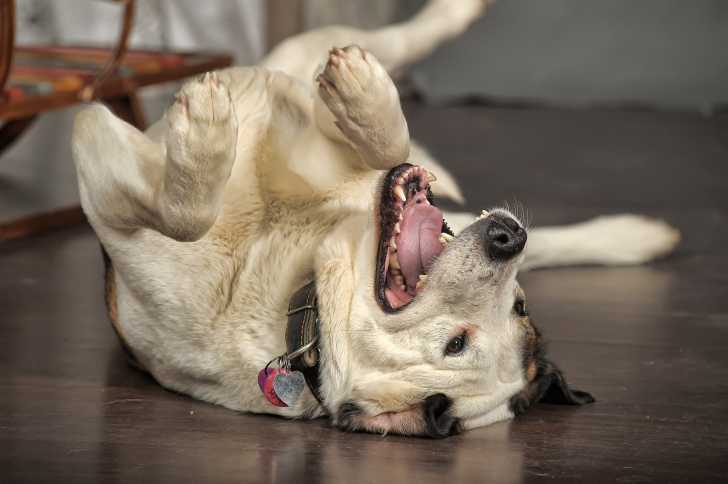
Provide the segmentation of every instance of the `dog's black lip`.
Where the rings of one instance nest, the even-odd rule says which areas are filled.
[[[425,400],[423,406],[423,410],[425,422],[425,435],[435,439],[440,439],[460,433],[462,430],[462,425],[460,419],[452,416],[451,412],[453,401],[444,394],[440,393],[429,396]]]
[[[346,431],[355,431],[357,430],[353,422],[353,418],[363,413],[363,411],[360,406],[353,402],[348,401],[344,403],[338,408],[336,421],[338,429],[339,428]]]
[[[426,398],[422,405],[423,419],[426,424],[422,434],[405,434],[414,437],[440,439],[461,433],[463,429],[461,419],[449,415],[452,407],[452,400],[444,394],[436,394]],[[357,404],[351,401],[347,401],[341,405],[336,413],[336,427],[346,432],[370,432],[357,426],[354,419],[358,416],[364,414],[363,409]]]
[[[379,244],[375,268],[375,296],[380,307],[387,313],[396,313],[406,308],[409,303],[395,309],[388,302],[385,295],[386,283],[386,274],[383,269],[388,251],[388,242],[392,235],[394,223],[388,223],[392,218],[392,207],[396,200],[391,189],[394,185],[397,177],[411,167],[416,166],[409,163],[403,163],[391,169],[383,178],[380,188],[380,198],[378,210],[379,228]],[[428,185],[426,197],[432,206],[436,206],[433,194]],[[443,232],[451,235],[455,235],[443,219]]]
[[[394,184],[397,177],[413,165],[408,163],[403,163],[391,169],[384,177],[380,189],[380,199],[378,208],[379,236],[379,244],[375,269],[375,296],[382,310],[388,313],[394,313],[401,309],[392,308],[386,299],[385,293],[386,283],[386,275],[383,269],[388,251],[388,242],[392,236],[393,224],[388,223],[392,215],[392,206],[395,200],[391,188]]]

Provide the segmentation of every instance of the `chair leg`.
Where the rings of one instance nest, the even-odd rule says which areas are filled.
[[[50,230],[77,225],[85,222],[86,218],[80,206],[79,205],[31,215],[5,223],[0,223],[0,241],[22,238],[43,233]],[[134,92],[123,96],[102,99],[113,112],[123,119],[141,130],[146,129],[146,118],[139,98]],[[8,122],[0,128],[0,154],[16,140],[32,123],[35,117],[31,117]]]
[[[136,93],[133,92],[126,95],[112,98],[104,98],[103,100],[115,114],[125,121],[131,124],[143,132],[147,127],[146,118],[141,101]]]
[[[5,222],[0,222],[0,242],[29,236],[45,232],[52,229],[80,224],[87,220],[79,205],[69,207],[41,213],[33,214]],[[14,144],[21,136],[35,121],[36,116],[8,121],[0,127],[0,155]]]
[[[0,155],[14,143],[32,124],[35,120],[37,116],[32,116],[30,117],[17,119],[6,122],[0,128]]]
[[[31,215],[0,224],[0,241],[4,241],[26,237],[43,233],[55,229],[73,226],[86,222],[86,218],[80,206],[77,205],[73,206]]]

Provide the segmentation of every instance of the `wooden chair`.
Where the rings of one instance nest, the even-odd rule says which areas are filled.
[[[0,124],[0,156],[29,128],[37,117],[45,112],[95,100],[103,101],[121,118],[141,129],[145,129],[146,122],[141,104],[137,96],[137,90],[143,87],[177,80],[231,65],[233,57],[224,53],[196,52],[172,52],[128,50],[128,41],[132,28],[135,7],[134,0],[111,0],[122,5],[123,10],[120,35],[113,49],[76,46],[49,46],[15,47],[15,0],[0,0]],[[53,228],[79,223],[86,220],[79,206],[73,206],[0,224],[0,240],[22,237]]]

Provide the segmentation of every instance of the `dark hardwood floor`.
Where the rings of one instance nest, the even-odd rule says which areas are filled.
[[[167,391],[127,365],[105,315],[102,293],[102,261],[94,235],[86,226],[0,245],[0,483],[31,482],[419,482],[719,482],[728,479],[728,118],[641,112],[431,108],[412,104],[407,107],[411,130],[462,179],[470,210],[516,201],[528,208],[534,225],[566,223],[605,213],[636,212],[664,218],[681,229],[684,241],[675,255],[644,267],[602,269],[592,267],[536,271],[519,277],[529,297],[530,312],[550,342],[550,352],[575,386],[592,392],[599,402],[582,408],[541,405],[515,421],[475,430],[442,441],[345,433],[330,428],[324,420],[303,422],[239,414]]]

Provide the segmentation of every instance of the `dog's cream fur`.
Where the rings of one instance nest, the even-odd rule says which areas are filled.
[[[473,215],[446,214],[446,219],[461,231],[435,262],[424,291],[404,310],[386,315],[375,301],[373,288],[378,235],[375,213],[383,171],[409,160],[437,173],[436,193],[458,200],[462,197],[451,177],[424,150],[411,144],[397,92],[388,74],[425,55],[442,42],[462,32],[486,8],[484,0],[432,1],[413,20],[369,33],[336,26],[285,40],[259,67],[231,68],[186,83],[163,119],[143,134],[98,104],[78,114],[72,139],[83,208],[113,263],[117,328],[139,363],[165,387],[238,410],[308,418],[327,413],[340,424],[339,408],[350,401],[362,410],[347,427],[420,434],[425,424],[419,408],[426,396],[444,392],[453,402],[449,413],[470,428],[512,417],[508,401],[528,384],[522,357],[524,330],[512,308],[518,288],[515,277],[521,258],[500,266],[488,261],[472,228]],[[523,264],[528,267],[582,263],[619,264],[643,262],[672,250],[678,234],[664,223],[636,216],[607,217],[565,228],[532,229]],[[308,391],[293,408],[270,406],[257,387],[256,373],[271,359],[283,353],[288,298],[313,274],[317,281],[322,325],[322,408]],[[443,356],[443,347],[459,330],[469,333],[469,348],[455,359]],[[331,46],[360,45],[328,53]]]

